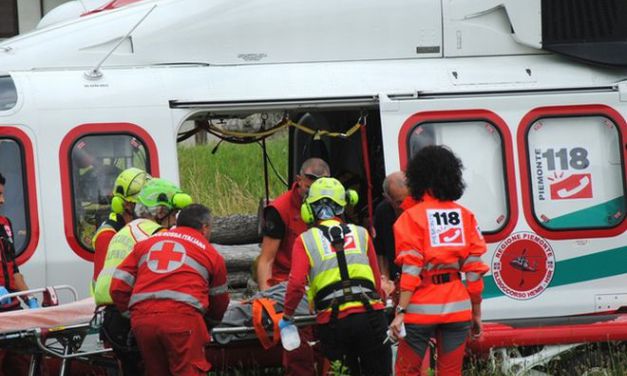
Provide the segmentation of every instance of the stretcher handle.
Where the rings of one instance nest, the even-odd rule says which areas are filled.
[[[253,326],[241,326],[237,327],[217,327],[212,330],[212,334],[239,334],[252,333],[255,331]],[[315,324],[316,320],[316,315],[306,315],[304,316],[295,316],[294,319],[295,325],[299,327],[311,325]]]
[[[90,351],[85,351],[74,353],[68,353],[67,347],[64,347],[64,354],[51,350],[45,345],[45,337],[41,328],[36,328],[34,331],[35,342],[39,348],[44,352],[55,357],[63,359],[69,359],[101,354],[113,351],[114,350],[110,348],[106,348],[98,350]],[[64,327],[64,329],[78,329],[84,327],[87,329],[90,328],[90,324],[78,324]]]
[[[7,294],[0,296],[2,298],[22,297],[25,296],[36,293],[42,293],[46,291],[49,287],[44,287],[42,288],[38,288],[20,291]],[[68,290],[73,294],[74,302],[78,300],[78,294],[75,288],[69,285],[56,285],[50,287],[55,290],[55,291],[64,290]]]

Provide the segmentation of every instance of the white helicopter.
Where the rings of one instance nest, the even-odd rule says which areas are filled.
[[[184,123],[194,122],[196,131],[207,130],[227,139],[248,136],[229,133],[214,125],[219,119],[242,118],[254,113],[280,112],[284,116],[265,130],[293,126],[290,132],[290,169],[294,172],[310,143],[310,130],[319,131],[336,175],[349,174],[366,198],[366,212],[378,198],[384,174],[403,168],[412,154],[427,144],[446,144],[464,160],[467,189],[461,202],[476,213],[490,248],[485,259],[493,270],[485,277],[484,318],[494,324],[477,349],[500,348],[505,370],[533,368],[578,343],[627,339],[627,225],[625,199],[627,167],[627,54],[623,47],[627,33],[619,26],[627,11],[620,1],[573,2],[572,6],[556,0],[354,0],[338,1],[117,0],[77,17],[75,13],[44,21],[46,26],[0,43],[0,171],[9,177],[7,206],[2,213],[12,217],[18,231],[19,262],[31,285],[72,284],[85,296],[91,271],[90,226],[97,222],[118,170],[132,166],[178,181],[177,137]],[[518,345],[541,346],[531,357],[513,357],[506,349]],[[517,263],[524,251],[525,260],[534,260],[522,283]],[[334,131],[343,137],[325,137]]]

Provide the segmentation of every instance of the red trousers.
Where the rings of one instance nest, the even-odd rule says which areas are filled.
[[[301,343],[300,347],[292,351],[284,351],[282,362],[285,369],[285,376],[301,376],[316,375],[316,369],[314,363],[314,351],[313,347],[309,345],[308,341],[313,341],[314,337],[312,327],[307,327],[303,328],[299,328],[299,334],[301,339]],[[322,367],[321,361],[318,367]]]
[[[410,375],[427,376],[429,375],[430,363],[428,360],[430,359],[430,350],[428,347],[422,360],[418,355],[405,341],[401,339],[398,346],[395,367],[395,375]]]
[[[395,365],[396,375],[403,376],[420,376],[424,358],[428,360],[428,343],[431,337],[436,339],[436,351],[437,355],[436,374],[439,376],[461,376],[466,344],[470,323],[464,322],[447,324],[425,325],[406,324],[407,335],[404,340],[400,341]]]
[[[181,376],[205,376],[212,366],[205,358],[205,346],[209,343],[210,337],[202,316],[198,314],[166,313],[156,313],[144,316],[132,315],[131,326],[144,361],[146,375],[155,376],[168,376],[172,375]]]

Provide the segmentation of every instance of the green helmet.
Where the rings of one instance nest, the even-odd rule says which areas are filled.
[[[144,186],[138,196],[138,202],[149,208],[160,206],[164,206],[170,209],[181,209],[192,203],[192,197],[182,191],[179,187],[167,180],[159,178],[151,178]]]
[[[310,187],[305,202],[311,204],[323,199],[327,198],[342,207],[347,206],[345,189],[341,183],[337,179],[328,177],[321,177],[314,181]]]

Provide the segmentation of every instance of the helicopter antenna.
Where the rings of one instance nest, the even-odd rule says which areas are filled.
[[[96,80],[100,79],[103,75],[100,69],[102,65],[111,55],[135,30],[148,16],[157,6],[155,3],[148,11],[118,42],[104,57],[94,68],[84,73],[85,77],[90,80]]]

